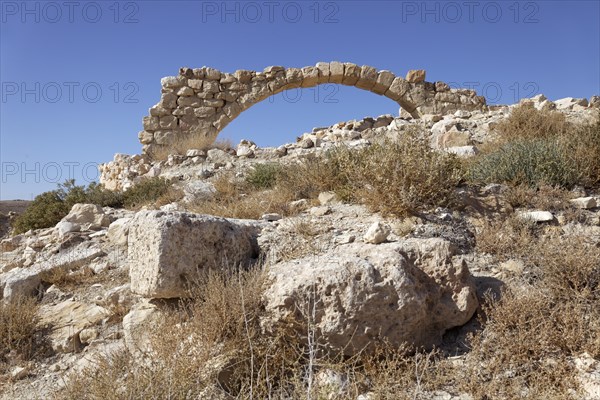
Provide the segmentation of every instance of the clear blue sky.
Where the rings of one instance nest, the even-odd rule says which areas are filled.
[[[427,80],[452,82],[456,86],[472,86],[491,103],[511,103],[541,92],[551,99],[566,97],[588,97],[600,93],[600,1],[252,1],[238,2],[206,1],[58,1],[0,1],[0,81],[2,85],[0,104],[0,199],[29,199],[73,175],[82,184],[97,177],[95,164],[111,160],[114,153],[140,153],[137,137],[142,118],[160,98],[160,77],[177,74],[179,68],[209,66],[231,72],[240,69],[260,70],[269,65],[300,67],[333,60],[365,64],[404,75],[408,69],[427,69]],[[329,125],[339,121],[398,112],[398,107],[393,101],[359,89],[342,86],[324,86],[276,95],[246,111],[220,134],[236,142],[245,137],[265,146],[286,143],[315,126]]]

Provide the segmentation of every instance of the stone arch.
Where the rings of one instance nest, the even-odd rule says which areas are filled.
[[[152,153],[153,148],[172,145],[175,141],[190,135],[199,135],[213,139],[237,116],[253,105],[285,90],[296,88],[308,88],[323,84],[331,83],[352,86],[388,97],[396,103],[413,118],[418,118],[425,114],[444,114],[461,109],[472,110],[485,108],[485,98],[468,89],[452,89],[443,82],[425,82],[425,71],[409,71],[405,79],[385,70],[378,70],[374,67],[333,61],[328,63],[320,62],[313,66],[301,68],[267,67],[262,72],[239,70],[234,73],[224,73],[213,68],[205,67],[195,69],[181,68],[178,76],[166,77],[161,80],[162,94],[160,102],[150,109],[150,115],[143,119],[144,130],[138,135],[146,153]]]

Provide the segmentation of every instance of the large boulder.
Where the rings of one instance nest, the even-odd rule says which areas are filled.
[[[109,225],[107,232],[107,237],[110,242],[115,245],[120,246],[127,246],[129,230],[129,225],[132,218],[124,217],[116,220]]]
[[[237,221],[216,217],[183,212],[149,211],[141,211],[135,215],[130,224],[128,239],[128,258],[132,292],[150,298],[173,298],[186,297],[188,293],[188,285],[196,280],[203,270],[223,268],[248,264],[258,255],[258,247],[256,243],[256,231],[252,225]]]
[[[397,347],[406,342],[411,345],[430,347],[440,343],[443,334],[447,329],[462,325],[472,317],[478,305],[474,283],[466,265],[463,261],[452,262],[455,250],[450,243],[440,238],[409,240],[401,243],[386,243],[377,245],[356,243],[340,246],[333,252],[277,264],[271,267],[268,272],[270,282],[265,292],[264,299],[267,315],[261,322],[264,330],[270,332],[293,319],[300,323],[301,334],[306,334],[306,323],[313,327],[315,340],[323,348],[348,355],[354,355],[361,351],[370,351],[378,340],[385,340]]]
[[[68,215],[63,218],[62,221],[77,224],[88,229],[96,229],[100,227],[107,227],[110,223],[110,217],[104,213],[103,209],[99,205],[78,203],[74,205]]]

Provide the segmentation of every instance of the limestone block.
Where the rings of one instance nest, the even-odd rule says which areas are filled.
[[[385,96],[390,98],[396,101],[402,99],[406,92],[410,90],[410,83],[404,79],[400,77],[396,77],[393,81],[389,88],[385,93]]]
[[[376,93],[381,95],[385,94],[391,85],[395,78],[396,78],[394,74],[389,71],[383,70],[378,73],[377,79],[375,84],[371,90]]]
[[[219,84],[219,82],[215,81],[204,81],[203,86],[203,92],[208,93],[216,93],[220,91]]]
[[[188,86],[192,89],[199,91],[203,89],[202,88],[204,80],[198,79],[190,79],[188,82]]]
[[[143,119],[143,127],[145,130],[149,130],[151,131],[159,129],[159,119],[158,117],[150,116],[145,116]]]
[[[215,108],[202,106],[195,109],[194,110],[194,114],[199,118],[203,118],[215,115],[216,111]]]
[[[319,69],[315,67],[304,67],[303,69],[302,67],[303,78],[304,76],[301,86],[303,88],[313,87],[318,83],[319,75]]]
[[[213,68],[207,67],[202,68],[204,69],[205,79],[219,81],[221,78],[221,73],[220,71]]]
[[[170,77],[165,77],[161,79],[161,83],[162,87],[167,88],[178,88],[186,85],[187,84],[187,80],[188,79],[183,76],[168,76]]]
[[[175,94],[171,93],[166,93],[164,94],[163,94],[160,102],[159,103],[159,107],[165,108],[168,109],[175,109],[177,106],[177,101],[178,97]]]
[[[151,298],[175,298],[188,296],[188,287],[204,270],[246,265],[257,256],[257,249],[252,229],[227,219],[204,215],[176,212],[150,211],[141,211],[136,214],[130,224],[128,245],[129,249],[128,255],[132,292]]]
[[[344,63],[344,76],[342,80],[342,84],[347,85],[355,85],[358,81],[360,77],[361,71],[361,67],[353,63]]]
[[[177,95],[180,96],[192,96],[195,94],[193,88],[192,88],[188,86],[183,86],[185,87],[181,87],[177,92]]]
[[[160,117],[160,121],[159,124],[161,129],[175,129],[177,128],[178,122],[177,117],[173,116],[163,116],[165,117]]]
[[[318,83],[328,83],[330,78],[330,64],[325,62],[320,62],[316,64],[316,68],[318,69],[319,73],[318,79]]]
[[[349,356],[371,351],[378,340],[385,339],[391,346],[399,346],[406,342],[412,345],[430,347],[439,344],[445,331],[453,327],[463,325],[471,318],[478,304],[474,282],[464,261],[452,262],[452,247],[445,240],[437,239],[418,239],[404,243],[383,243],[378,245],[357,243],[338,246],[334,251],[274,265],[269,270],[270,283],[263,296],[266,314],[261,321],[264,331],[270,332],[282,324],[296,319],[301,327],[311,313],[311,304],[318,304],[316,315],[312,321],[319,347]]]
[[[201,99],[196,96],[191,96],[193,97],[179,97],[177,101],[177,105],[184,107],[197,107],[201,105],[202,103]]]
[[[243,83],[247,83],[251,81],[254,75],[254,71],[244,70],[237,70],[234,74],[234,75],[239,82]]]
[[[413,83],[417,83],[424,82],[425,80],[426,75],[426,71],[424,70],[409,70],[406,76],[406,80],[409,82]]]
[[[360,77],[356,84],[356,87],[368,90],[371,90],[375,85],[377,81],[378,73],[375,68],[369,66],[363,65],[361,68]]]
[[[328,82],[341,84],[344,78],[344,64],[340,62],[334,61],[330,63],[330,78]]]

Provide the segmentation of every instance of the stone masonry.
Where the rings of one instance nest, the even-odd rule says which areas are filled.
[[[387,97],[397,102],[404,112],[417,119],[425,114],[445,114],[459,110],[481,110],[485,108],[485,98],[468,89],[453,89],[443,82],[426,82],[424,70],[409,71],[405,79],[385,70],[380,71],[372,67],[334,61],[330,62],[320,62],[313,66],[301,68],[286,68],[279,66],[270,66],[259,72],[239,69],[233,73],[224,73],[213,68],[205,67],[195,69],[181,68],[178,76],[165,77],[161,80],[162,94],[160,102],[151,108],[149,116],[144,117],[143,130],[138,135],[143,147],[143,153],[150,154],[157,147],[170,145],[184,135],[200,135],[214,139],[222,129],[242,112],[258,102],[285,90],[296,88],[307,88],[328,83],[355,86]]]

